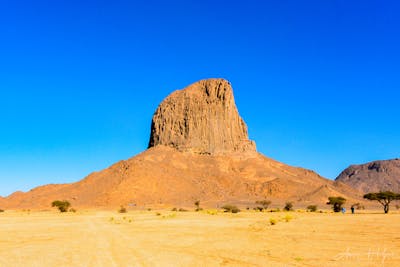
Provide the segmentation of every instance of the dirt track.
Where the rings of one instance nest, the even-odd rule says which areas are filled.
[[[91,211],[65,214],[50,212],[6,212],[0,214],[0,266],[233,266],[400,266],[400,214],[347,214],[283,212],[267,213],[243,212],[239,214],[222,214],[212,215],[205,213],[160,211],[161,215],[157,216],[155,211],[135,211],[124,214]],[[277,221],[276,225],[270,225],[270,217]]]

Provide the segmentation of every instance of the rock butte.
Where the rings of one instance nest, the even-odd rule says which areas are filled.
[[[326,179],[309,170],[289,166],[266,157],[256,151],[254,142],[249,140],[246,125],[239,115],[234,100],[231,85],[224,79],[209,79],[197,82],[182,90],[176,91],[166,98],[158,107],[153,117],[149,145],[149,149],[138,155],[127,160],[119,162],[99,172],[95,172],[78,182],[69,184],[47,185],[39,187],[25,193],[17,192],[4,199],[0,199],[0,208],[49,208],[52,201],[58,199],[65,199],[70,201],[74,207],[110,207],[114,208],[123,205],[134,204],[138,207],[159,206],[169,207],[173,206],[184,207],[193,206],[194,200],[200,200],[203,207],[214,207],[227,203],[251,206],[257,200],[267,198],[276,203],[283,203],[287,201],[295,201],[295,205],[320,204],[325,205],[328,196],[340,195],[357,202],[362,201],[361,195],[345,184]]]
[[[170,95],[160,104],[155,113],[152,120],[151,133],[149,144],[149,148],[159,145],[163,145],[172,147],[180,151],[184,151],[210,155],[231,153],[238,152],[256,152],[255,143],[248,138],[247,126],[241,117],[240,117],[235,104],[232,88],[229,82],[223,79],[210,79],[197,82],[182,90],[175,91]]]

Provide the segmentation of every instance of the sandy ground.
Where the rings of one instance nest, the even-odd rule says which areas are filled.
[[[400,266],[400,214],[344,214],[293,212],[278,212],[270,213],[242,212],[238,214],[228,214],[220,213],[213,215],[206,212],[182,212],[160,211],[161,215],[156,215],[156,211],[131,211],[125,214],[108,211],[79,211],[75,213],[62,214],[54,212],[36,212],[8,211],[0,214],[0,266],[146,266],[380,266]],[[276,224],[271,226],[270,219],[276,220]]]

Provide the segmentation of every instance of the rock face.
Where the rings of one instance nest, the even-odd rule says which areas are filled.
[[[179,151],[192,152],[200,154],[228,154],[234,152],[256,152],[255,143],[248,138],[247,126],[238,113],[235,103],[232,88],[229,82],[223,79],[208,79],[199,81],[182,90],[175,91],[164,100],[159,106],[155,112],[152,120],[151,133],[149,144],[149,148],[159,145],[163,145],[175,148]]]
[[[344,183],[365,193],[372,192],[387,191],[400,192],[400,159],[394,159],[392,160],[387,160],[375,161],[368,163],[360,165],[352,165],[343,171],[336,179],[336,180]]]

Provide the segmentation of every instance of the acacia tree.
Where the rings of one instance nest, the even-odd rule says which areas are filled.
[[[65,200],[63,201],[57,200],[52,202],[52,207],[56,207],[58,208],[60,212],[67,212],[69,207],[71,206],[70,202],[69,202]]]
[[[369,193],[364,195],[364,197],[365,199],[378,201],[383,207],[384,209],[384,213],[388,213],[389,211],[389,205],[391,201],[396,200],[400,200],[400,193],[396,193],[389,191],[384,191],[386,192]]]
[[[346,201],[346,199],[342,197],[329,197],[328,200],[330,200],[326,203],[329,205],[332,205],[333,211],[336,212],[340,212],[342,208],[342,206]]]

